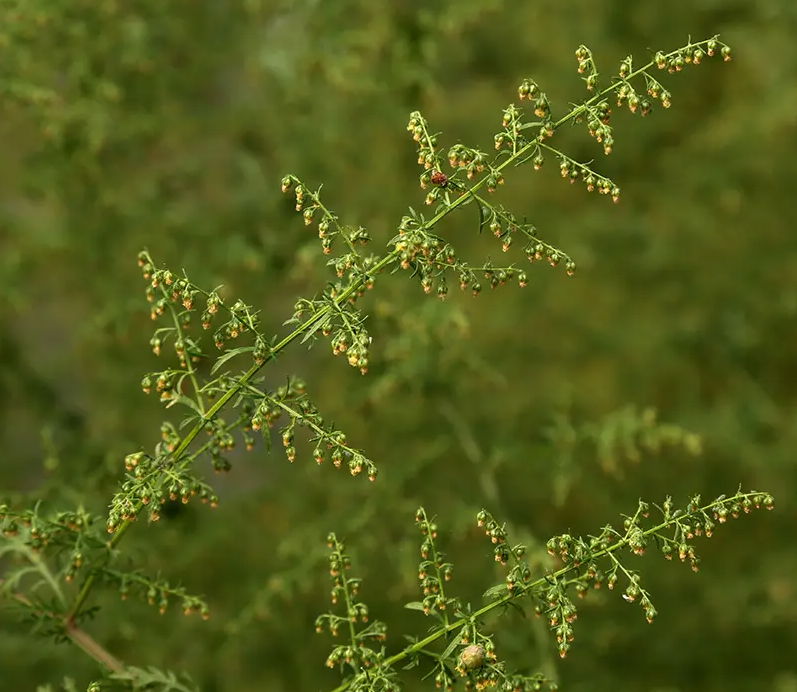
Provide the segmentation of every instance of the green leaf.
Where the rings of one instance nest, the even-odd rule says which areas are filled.
[[[164,692],[196,692],[197,688],[184,676],[187,680],[187,684],[181,683],[177,676],[170,671],[161,671],[154,667],[150,667],[146,669],[132,666],[127,666],[124,671],[110,675],[112,679],[132,682],[138,686],[155,689]]]
[[[169,400],[167,404],[166,403],[166,408],[170,408],[177,404],[181,404],[186,406],[196,412],[200,417],[203,415],[196,402],[192,399],[188,397],[181,395],[177,395]]]
[[[454,650],[459,644],[461,640],[463,635],[462,629],[456,636],[449,644],[446,648],[441,655],[441,659],[444,659],[451,655]]]
[[[477,206],[479,211],[479,233],[481,233],[486,225],[488,225],[489,221],[484,205],[478,202]]]
[[[304,343],[314,335],[322,326],[325,320],[323,319],[318,319],[305,333],[300,342],[300,343]]]
[[[498,584],[486,590],[483,594],[483,598],[493,599],[497,597],[502,596],[507,592],[507,588],[506,584]]]
[[[420,602],[414,601],[416,602],[409,602],[404,605],[404,608],[414,610],[423,611],[424,609],[423,604]]]
[[[226,351],[223,355],[218,358],[211,369],[211,374],[213,374],[225,363],[236,356],[242,353],[254,351],[254,346],[246,346]]]

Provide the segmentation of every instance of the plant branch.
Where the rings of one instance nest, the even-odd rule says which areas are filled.
[[[199,419],[191,430],[185,435],[172,453],[173,461],[179,460],[207,422],[213,419],[216,415],[242,388],[246,386],[265,364],[275,359],[282,350],[322,322],[334,308],[338,307],[364,287],[367,278],[363,275],[359,275],[352,280],[348,287],[333,299],[331,304],[326,304],[271,348],[267,356],[261,363],[252,365],[237,382],[218,399]],[[595,103],[622,83],[628,81],[645,72],[656,64],[654,59],[643,66],[631,72],[622,79],[613,83],[570,111],[550,126],[554,130],[582,115]],[[430,220],[423,224],[423,229],[427,230],[433,227],[446,216],[465,203],[487,184],[489,177],[483,177],[462,193],[458,198],[442,207]],[[84,583],[71,608],[67,620],[74,621],[89,595],[96,581],[95,575],[91,573]],[[536,137],[492,169],[494,173],[499,173],[510,165],[518,163],[534,148],[539,145]],[[401,251],[394,249],[379,260],[370,270],[370,274],[375,275],[398,261]],[[109,548],[115,547],[126,533],[132,523],[132,519],[124,519],[109,542]],[[665,57],[679,53],[674,51]],[[702,45],[706,41],[691,45]]]
[[[517,590],[487,604],[466,617],[462,617],[434,631],[424,638],[408,646],[401,651],[385,659],[381,666],[386,668],[402,661],[443,637],[449,633],[458,629],[477,618],[481,617],[498,608],[518,600],[529,593],[556,581],[579,567],[579,564],[571,564],[545,574],[533,581],[519,586]],[[699,515],[719,506],[723,506],[728,503],[762,496],[759,492],[752,491],[745,493],[739,492],[729,498],[719,498],[704,506],[694,510],[688,515]],[[630,544],[627,536],[623,536],[618,542],[590,554],[590,561],[606,556],[613,557],[613,553]],[[678,524],[685,516],[681,515],[676,517],[671,517],[657,525],[641,532],[645,538],[652,536],[669,527]],[[350,688],[355,681],[354,678],[334,688],[333,692],[342,692]]]

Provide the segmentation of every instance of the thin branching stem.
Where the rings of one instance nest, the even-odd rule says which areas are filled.
[[[470,614],[437,629],[425,637],[408,646],[401,651],[385,659],[381,664],[384,669],[401,662],[450,633],[498,608],[502,607],[554,582],[575,570],[581,565],[571,564],[543,575],[534,581],[518,586],[517,590],[491,602]],[[762,495],[757,492],[738,492],[733,497],[717,499],[688,513],[699,516],[719,506],[747,499],[753,499]],[[594,561],[604,556],[610,556],[629,544],[628,538],[627,535],[614,544],[591,553],[590,559]],[[670,518],[642,532],[645,538],[653,536],[666,529],[677,524],[684,516]],[[332,692],[342,692],[350,687],[355,679],[351,679],[336,687]]]

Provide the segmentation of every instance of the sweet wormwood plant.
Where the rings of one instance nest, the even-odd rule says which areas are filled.
[[[590,589],[619,588],[625,601],[639,604],[647,621],[652,623],[657,613],[650,595],[642,586],[640,574],[620,559],[629,553],[642,556],[650,546],[671,560],[675,556],[698,572],[700,560],[692,541],[696,536],[710,538],[717,525],[761,507],[774,507],[771,494],[739,491],[730,497],[723,496],[703,505],[699,495],[692,498],[684,509],[674,509],[671,497],[651,506],[660,518],[650,521],[651,503],[640,501],[634,515],[625,516],[621,531],[607,524],[598,534],[581,537],[565,534],[551,538],[546,545],[548,553],[559,560],[562,566],[534,578],[531,567],[524,559],[527,546],[511,543],[505,526],[483,508],[475,518],[493,546],[494,560],[506,568],[505,582],[488,589],[483,596],[489,601],[478,609],[445,591],[454,571],[437,542],[437,526],[420,507],[414,516],[422,537],[418,571],[422,600],[405,605],[430,617],[436,622],[428,636],[412,639],[408,647],[389,657],[380,643],[386,639],[387,625],[377,621],[368,624],[368,605],[357,600],[361,580],[347,575],[352,563],[334,533],[328,536],[330,573],[333,585],[331,596],[333,605],[341,603],[341,613],[330,612],[316,618],[316,632],[327,630],[336,638],[344,629],[346,642],[335,646],[326,661],[327,667],[340,667],[346,677],[334,692],[346,690],[399,690],[398,669],[414,668],[428,661],[426,677],[432,677],[435,687],[453,691],[456,681],[463,681],[466,689],[496,687],[507,692],[557,689],[556,683],[541,673],[518,672],[498,657],[493,635],[484,624],[484,617],[494,610],[529,603],[536,615],[546,618],[554,634],[560,656],[565,658],[574,639],[574,625],[578,612],[571,594],[584,598]]]
[[[291,174],[282,179],[282,190],[291,194],[306,224],[315,226],[336,278],[315,296],[296,301],[285,337],[267,336],[257,309],[239,300],[225,300],[220,289],[204,290],[184,274],[160,266],[145,250],[139,256],[152,318],[160,323],[149,342],[156,356],[168,348],[176,355],[173,363],[142,377],[142,390],[156,394],[168,409],[182,410],[182,417],[162,423],[160,440],[151,451],[135,450],[124,459],[125,475],[104,520],[80,508],[48,514],[38,508],[0,507],[4,540],[0,555],[11,559],[1,586],[4,594],[41,633],[72,642],[102,666],[104,677],[88,687],[94,692],[105,686],[169,690],[195,689],[191,682],[168,672],[125,665],[85,631],[83,621],[97,613],[88,601],[98,584],[114,588],[124,597],[138,595],[164,613],[175,602],[186,613],[209,617],[205,601],[166,581],[120,565],[119,544],[140,516],[155,523],[167,501],[187,503],[196,498],[215,507],[219,497],[196,470],[198,460],[208,458],[216,471],[229,471],[228,452],[240,441],[250,450],[259,431],[268,445],[272,427],[278,426],[285,453],[291,463],[297,457],[297,430],[315,460],[376,480],[378,467],[322,416],[299,377],[271,384],[261,372],[290,345],[328,338],[334,355],[344,355],[350,366],[367,373],[371,340],[359,302],[381,274],[406,269],[427,292],[446,298],[451,280],[478,295],[485,283],[495,288],[512,280],[525,287],[528,274],[515,263],[466,263],[453,245],[433,231],[445,217],[469,207],[478,213],[478,230],[490,229],[504,253],[519,245],[527,260],[560,265],[572,276],[576,264],[568,254],[541,239],[534,226],[490,198],[510,170],[529,163],[536,170],[553,157],[563,178],[618,201],[621,190],[615,182],[552,145],[552,138],[563,125],[583,124],[608,155],[613,148],[612,105],[646,116],[656,104],[669,108],[671,95],[654,75],[655,68],[676,72],[717,54],[729,61],[731,49],[715,36],[656,56],[638,68],[629,56],[621,62],[618,74],[602,86],[591,51],[581,45],[575,54],[590,97],[555,119],[546,94],[533,79],[524,79],[517,91],[521,104],[506,107],[492,156],[460,143],[445,150],[420,113],[412,113],[407,127],[416,143],[428,215],[409,209],[384,255],[364,251],[370,237],[365,228],[343,224],[314,190]],[[315,628],[343,638],[328,656],[327,665],[340,670],[343,680],[336,690],[399,690],[398,667],[424,666],[436,686],[450,690],[460,679],[468,689],[499,685],[506,690],[551,689],[556,685],[541,674],[515,670],[500,658],[483,617],[492,611],[525,601],[550,622],[562,657],[570,649],[577,610],[571,596],[602,586],[622,589],[625,600],[639,603],[648,621],[657,614],[637,572],[622,562],[627,552],[642,554],[650,547],[698,567],[693,538],[711,534],[716,525],[758,507],[773,508],[769,493],[740,491],[702,505],[698,495],[678,511],[668,497],[660,506],[641,502],[619,530],[607,526],[592,537],[557,536],[548,542],[548,551],[563,563],[559,568],[536,576],[524,559],[525,547],[510,542],[505,526],[484,509],[476,517],[494,547],[495,559],[506,567],[506,580],[486,592],[487,603],[478,609],[447,590],[453,567],[438,545],[436,523],[420,508],[415,516],[422,535],[420,571],[421,600],[407,605],[433,619],[432,631],[390,656],[385,649],[386,625],[368,621],[368,607],[357,599],[361,581],[349,575],[350,561],[340,540],[329,535],[332,600],[340,609],[320,616]],[[651,510],[661,517],[648,521]],[[224,352],[212,358],[213,347]]]

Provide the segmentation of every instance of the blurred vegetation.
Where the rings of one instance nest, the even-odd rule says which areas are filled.
[[[401,605],[417,597],[415,507],[434,513],[455,568],[457,593],[474,599],[499,578],[472,522],[481,505],[508,520],[518,538],[537,546],[555,532],[592,532],[645,499],[728,492],[741,485],[775,492],[779,510],[741,523],[704,545],[700,574],[651,558],[639,561],[661,614],[652,627],[618,598],[603,593],[585,603],[572,654],[559,663],[552,637],[526,620],[505,628],[498,644],[531,667],[554,673],[566,690],[797,690],[797,555],[793,548],[797,431],[797,242],[790,226],[794,215],[797,5],[787,0],[698,0],[677,8],[656,3],[469,0],[395,3],[244,0],[240,3],[89,0],[11,0],[0,9],[0,290],[1,492],[17,504],[41,497],[52,507],[84,506],[102,514],[120,476],[124,454],[156,441],[163,411],[137,385],[155,359],[147,346],[150,323],[134,256],[141,247],[207,286],[219,285],[262,308],[265,328],[277,334],[296,297],[313,293],[329,279],[316,243],[278,190],[285,171],[325,186],[325,201],[347,221],[367,226],[377,243],[387,242],[408,205],[422,204],[413,149],[403,130],[409,110],[420,109],[449,144],[460,141],[486,149],[520,78],[533,74],[560,112],[583,97],[572,50],[585,42],[606,74],[628,53],[642,56],[717,32],[734,47],[734,63],[710,63],[663,80],[674,94],[673,107],[644,121],[619,115],[615,151],[607,160],[581,129],[565,134],[574,156],[595,162],[624,188],[619,207],[562,183],[556,169],[512,175],[500,196],[580,263],[574,280],[535,264],[528,288],[431,300],[402,275],[382,279],[368,303],[373,341],[371,373],[363,378],[321,349],[294,348],[268,376],[300,371],[321,408],[381,465],[378,484],[362,483],[305,459],[290,466],[280,454],[235,455],[232,473],[214,481],[223,501],[215,513],[193,505],[131,532],[123,547],[138,563],[206,596],[213,612],[209,622],[158,613],[104,590],[93,595],[101,610],[88,630],[128,664],[188,671],[203,690],[331,690],[338,676],[322,667],[330,641],[313,633],[313,621],[328,601],[324,538],[330,529],[347,540],[373,615],[389,623],[388,647],[400,648],[404,632],[422,633],[428,624]],[[97,666],[65,645],[37,639],[4,612],[0,640],[4,689],[30,689],[71,676],[84,688]],[[484,248],[474,225],[448,224],[461,247]],[[656,412],[675,444],[651,444],[652,410]]]

